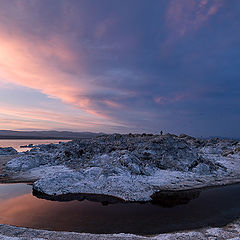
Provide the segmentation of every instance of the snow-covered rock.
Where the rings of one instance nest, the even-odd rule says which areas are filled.
[[[6,166],[6,170],[18,172],[21,171],[25,171],[38,167],[42,165],[45,165],[50,163],[49,158],[49,156],[39,155],[22,155],[18,157],[10,160],[10,161],[7,162]]]
[[[40,179],[34,183],[34,189],[43,193],[50,195],[60,195],[68,193],[89,193],[109,195],[121,198],[127,201],[145,201],[150,200],[152,194],[163,189],[189,189],[217,184],[226,178],[229,183],[233,179],[239,179],[240,171],[240,153],[238,150],[239,142],[230,140],[210,139],[204,140],[195,138],[185,135],[177,136],[169,134],[163,136],[148,134],[141,135],[137,134],[122,135],[118,134],[106,135],[91,139],[80,139],[65,143],[44,145],[39,145],[17,158],[13,159],[6,164],[5,170],[9,173],[29,175],[33,177],[33,173],[44,172],[45,176],[36,174],[36,179]],[[69,170],[67,171],[62,167],[52,173],[50,172],[51,166],[64,166]],[[227,151],[231,152],[231,154],[222,154]]]
[[[34,240],[46,240],[43,238],[33,238],[35,237],[31,238],[19,237],[9,237],[5,235],[0,234],[0,239],[3,240],[27,240],[27,239],[31,240],[29,239]]]
[[[90,168],[84,169],[81,172],[73,170],[68,172],[61,172],[61,171],[40,179],[33,184],[33,189],[51,196],[68,194],[71,193],[73,194],[78,193],[97,194],[113,196],[126,201],[147,201],[151,200],[151,196],[162,187],[167,186],[171,183],[172,184],[180,182],[180,179],[189,179],[193,178],[194,174],[189,175],[185,173],[181,173],[177,171],[157,170],[151,176],[145,175],[132,175],[131,173],[122,171],[120,174],[105,175],[101,168],[95,167]]]
[[[14,148],[10,147],[4,147],[6,148],[0,147],[0,155],[14,155],[18,153]]]

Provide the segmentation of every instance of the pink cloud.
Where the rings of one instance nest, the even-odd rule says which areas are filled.
[[[96,102],[86,95],[96,91],[95,87],[92,83],[93,79],[89,75],[85,73],[86,64],[78,58],[76,62],[76,56],[73,50],[58,36],[53,34],[46,40],[42,40],[33,38],[27,39],[23,36],[19,34],[12,36],[5,27],[0,25],[0,77],[7,83],[11,83],[39,90],[43,93],[51,97],[60,99],[64,102],[73,105],[82,109],[86,112],[99,118],[102,118],[110,120],[109,116],[97,110]],[[118,107],[121,105],[110,100],[103,103],[109,106]],[[104,91],[105,87],[98,86],[97,91],[99,92]],[[65,71],[66,68],[72,70],[74,67],[74,71]]]
[[[162,51],[164,55],[167,55],[176,41],[190,33],[196,31],[204,25],[208,21],[210,17],[216,14],[223,5],[223,0],[211,0],[213,1],[203,0],[199,1],[193,0],[173,0],[169,1],[169,5],[165,17],[165,25],[168,31],[168,36],[162,46]]]
[[[175,0],[170,1],[168,9],[165,16],[166,24],[169,30],[174,32],[182,36],[186,34],[191,31],[196,30],[202,26],[209,18],[211,16],[217,13],[220,8],[223,4],[223,0],[215,0],[211,1],[205,0],[200,1],[190,0],[181,0],[183,1]]]
[[[7,129],[13,129],[17,130],[24,129],[61,129],[66,128],[70,130],[74,130],[78,129],[78,131],[84,131],[87,129],[95,132],[98,127],[104,127],[118,125],[115,122],[104,119],[100,119],[87,114],[82,113],[77,111],[68,112],[64,111],[60,112],[56,112],[49,110],[38,108],[34,108],[14,107],[9,105],[7,106],[0,105],[0,124],[2,128]]]
[[[120,109],[123,108],[123,104],[122,106],[120,103],[108,100],[104,100],[103,103],[112,108]]]

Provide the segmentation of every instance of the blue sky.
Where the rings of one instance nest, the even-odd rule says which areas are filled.
[[[31,0],[27,1],[17,0],[1,0],[0,5],[0,125],[2,129],[30,130],[35,129],[45,129],[112,132],[170,132],[178,134],[182,132],[198,136],[216,135],[238,137],[240,136],[239,124],[240,120],[240,30],[240,2],[236,0],[127,0],[90,0]]]

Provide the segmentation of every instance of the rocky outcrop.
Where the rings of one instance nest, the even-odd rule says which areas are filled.
[[[33,186],[36,191],[44,193],[50,196],[59,195],[70,193],[101,194],[116,197],[126,201],[149,201],[154,193],[164,190],[189,189],[217,184],[233,178],[239,179],[240,167],[240,153],[238,149],[240,145],[238,141],[229,140],[211,139],[204,140],[191,137],[183,134],[178,137],[174,135],[168,134],[162,136],[149,134],[131,134],[127,135],[113,134],[101,136],[91,139],[82,139],[60,144],[39,145],[21,155],[20,157],[13,159],[6,164],[6,172],[13,175],[25,173],[25,176],[33,172],[44,173],[42,176],[36,176],[38,179]],[[52,172],[52,166],[58,166],[61,170]]]
[[[0,147],[0,155],[14,155],[18,153],[14,148],[10,147],[4,147],[6,148]]]
[[[22,172],[38,167],[42,165],[52,165],[51,159],[49,155],[43,153],[38,155],[28,154],[21,154],[20,156],[10,160],[11,161],[8,161],[5,167],[6,170],[9,171],[18,172]]]

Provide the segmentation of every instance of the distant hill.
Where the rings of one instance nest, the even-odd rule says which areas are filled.
[[[212,139],[217,138],[223,140],[240,140],[240,137],[229,137],[215,136],[209,136],[207,137],[201,137],[199,138],[206,139]]]
[[[4,130],[0,130],[0,139],[69,139],[86,138],[90,138],[95,137],[104,134],[102,133],[82,132],[60,131],[20,131]]]

